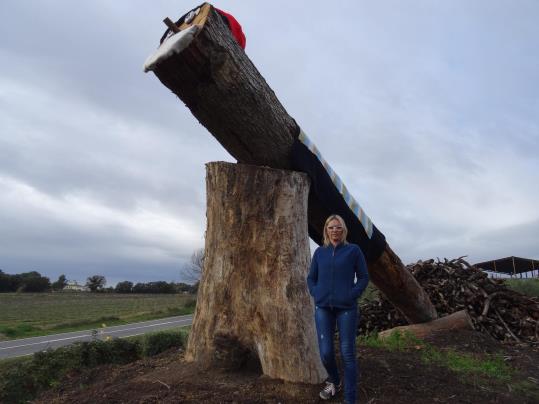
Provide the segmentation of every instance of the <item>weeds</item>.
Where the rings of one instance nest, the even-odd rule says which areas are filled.
[[[397,331],[393,333],[388,337],[383,339],[379,338],[376,333],[365,336],[358,336],[357,340],[358,344],[373,348],[384,349],[390,351],[403,351],[415,346],[424,345],[424,342],[420,340],[410,333],[401,333]]]
[[[373,283],[369,283],[367,287],[364,291],[360,298],[359,302],[362,303],[371,302],[369,301],[377,300],[379,295],[379,291]]]
[[[105,322],[117,322],[122,320],[116,316],[103,316],[96,319],[74,320],[75,321],[64,322],[56,324],[49,329],[54,330],[58,330],[62,329],[75,328],[83,326],[91,326]]]
[[[9,338],[15,338],[21,335],[27,335],[32,333],[38,331],[38,329],[31,325],[22,323],[23,324],[19,324],[12,326],[0,326],[0,333]]]
[[[463,374],[476,374],[502,380],[509,380],[513,372],[500,355],[495,355],[488,358],[479,358],[473,355],[466,353],[462,353],[452,349],[441,350],[421,340],[409,333],[401,333],[397,331],[385,339],[378,338],[377,334],[373,334],[366,336],[359,336],[357,340],[359,344],[364,346],[391,351],[405,351],[413,349],[421,351],[421,358],[424,363],[431,363],[448,368],[456,373]]]
[[[487,358],[479,358],[470,354],[458,352],[452,349],[444,350],[439,350],[427,344],[422,352],[422,360],[426,363],[433,363],[447,368],[457,373],[464,374],[475,374],[506,381],[510,379],[513,373],[512,369],[506,364],[501,356],[497,355]]]
[[[507,286],[509,288],[520,293],[533,297],[539,297],[539,279],[507,279],[503,281]]]
[[[152,356],[174,347],[184,347],[187,339],[187,330],[175,330],[171,331],[165,331],[127,339],[115,339],[108,341],[96,339],[89,342],[78,343],[70,346],[36,353],[30,358],[6,360],[0,362],[0,403],[14,403],[25,402],[34,398],[41,392],[57,385],[67,372],[76,369],[90,369],[100,365],[109,364],[125,364],[138,360],[145,356]]]
[[[143,356],[153,356],[165,351],[173,347],[185,347],[187,340],[188,332],[180,331],[172,331],[164,333],[166,332],[151,333],[144,336],[143,341]]]

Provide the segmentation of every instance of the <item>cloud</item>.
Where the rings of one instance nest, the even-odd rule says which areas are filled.
[[[14,180],[0,177],[0,186],[3,196],[0,206],[0,221],[12,231],[0,233],[0,255],[13,265],[17,259],[16,270],[29,270],[33,264],[55,271],[51,264],[63,266],[62,261],[72,264],[77,262],[92,265],[96,270],[129,277],[129,267],[119,271],[113,268],[120,261],[127,263],[133,262],[146,263],[149,268],[156,265],[166,270],[161,276],[173,276],[179,278],[181,262],[189,257],[193,250],[199,248],[202,243],[200,236],[203,230],[197,216],[189,217],[179,217],[154,201],[142,201],[130,210],[110,208],[83,196],[71,195],[55,198],[42,193],[31,187]],[[71,272],[70,276],[81,275]],[[77,271],[76,267],[69,271]]]
[[[0,188],[2,256],[1,268],[8,272],[24,271],[33,268],[56,277],[63,269],[69,277],[85,278],[91,270],[122,279],[149,279],[141,268],[161,268],[150,272],[154,278],[179,279],[181,266],[194,250],[203,246],[204,216],[204,165],[213,147],[216,160],[230,159],[211,136],[202,136],[187,125],[177,128],[170,134],[142,120],[127,120],[121,115],[74,97],[56,99],[53,94],[23,82],[0,80],[0,103],[6,107],[0,110],[3,134],[0,138]],[[139,268],[135,278],[130,278],[132,268]]]
[[[539,150],[539,55],[536,50],[538,4],[534,0],[512,4],[485,2],[394,2],[343,1],[331,9],[324,3],[252,1],[244,4],[223,0],[220,6],[237,16],[247,35],[247,53],[287,109],[315,143],[405,262],[437,256],[448,257],[466,254],[476,261],[510,255],[539,258],[537,239]],[[203,245],[205,221],[204,162],[233,159],[152,74],[143,74],[142,63],[155,48],[165,26],[160,21],[166,16],[177,18],[197,1],[178,6],[177,2],[163,0],[154,2],[100,1],[75,5],[64,1],[43,4],[11,1],[1,2],[0,13],[18,18],[6,18],[0,28],[4,40],[0,52],[0,150],[0,268],[8,272],[35,269],[54,277],[62,273],[81,280],[94,273],[102,273],[112,280],[144,280],[173,279],[193,250]]]

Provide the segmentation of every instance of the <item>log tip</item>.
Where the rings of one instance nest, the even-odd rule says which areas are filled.
[[[200,28],[198,25],[193,25],[166,38],[157,50],[147,58],[143,66],[144,73],[155,69],[155,67],[173,55],[181,52],[190,45]]]

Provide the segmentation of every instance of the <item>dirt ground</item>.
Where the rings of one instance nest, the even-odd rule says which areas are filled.
[[[141,360],[125,366],[105,366],[86,372],[70,374],[60,386],[45,393],[36,403],[260,403],[313,403],[324,402],[318,398],[319,386],[293,384],[263,377],[257,369],[244,369],[240,371],[204,370],[183,361],[183,352],[175,350],[150,359]],[[483,357],[495,353],[500,353],[515,371],[511,381],[501,381],[484,377],[459,375],[446,368],[422,362],[420,349],[403,352],[390,352],[379,349],[359,347],[358,352],[360,375],[358,383],[359,403],[539,403],[539,388],[537,379],[539,375],[539,351],[535,348],[503,345],[479,333],[467,331],[444,335],[428,342],[441,349],[451,348]],[[339,396],[330,402],[340,402],[343,396]]]

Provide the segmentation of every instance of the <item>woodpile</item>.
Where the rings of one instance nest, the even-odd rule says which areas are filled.
[[[501,280],[488,278],[485,273],[471,265],[461,257],[451,260],[437,260],[419,261],[406,267],[414,276],[429,296],[440,317],[465,309],[471,317],[475,329],[501,341],[535,343],[539,343],[539,299],[529,297],[508,289]],[[361,305],[362,319],[358,333],[363,334],[380,331],[407,324],[404,317],[381,293],[378,298]]]

